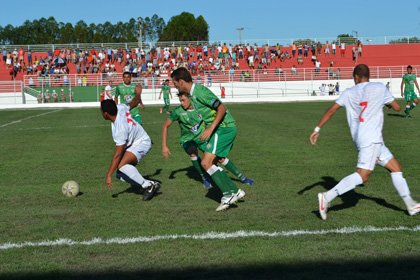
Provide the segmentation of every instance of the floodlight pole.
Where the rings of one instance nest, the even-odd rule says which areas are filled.
[[[241,44],[242,38],[241,34],[244,29],[244,27],[240,27],[235,29],[239,32],[239,44]]]

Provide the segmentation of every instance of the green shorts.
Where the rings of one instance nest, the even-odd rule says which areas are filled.
[[[410,91],[408,92],[404,92],[404,98],[406,102],[408,102],[412,101],[416,99],[418,99],[418,98],[415,92],[414,91]]]
[[[222,158],[227,157],[233,146],[233,144],[237,134],[237,127],[219,127],[215,133],[211,137],[207,142],[200,145],[200,149],[206,152],[214,154],[218,157]]]

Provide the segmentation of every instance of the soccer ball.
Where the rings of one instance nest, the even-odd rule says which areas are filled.
[[[68,181],[66,181],[62,186],[62,192],[65,196],[70,197],[74,197],[78,195],[79,193],[80,188],[78,183],[76,181],[70,180]]]

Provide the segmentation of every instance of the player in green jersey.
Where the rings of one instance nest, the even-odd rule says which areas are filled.
[[[232,162],[226,159],[226,158],[232,147],[237,131],[235,121],[226,107],[209,89],[202,85],[193,83],[191,75],[186,68],[181,67],[172,72],[171,76],[174,86],[181,92],[186,92],[190,94],[192,103],[194,107],[201,115],[206,126],[205,130],[201,134],[199,139],[206,142],[205,145],[199,145],[204,152],[201,165],[211,177],[214,183],[222,190],[223,194],[220,204],[216,211],[224,210],[228,208],[238,200],[245,196],[245,192],[237,188],[233,182],[221,168],[217,167],[217,163],[221,162],[228,170],[237,169]],[[251,179],[249,185],[254,184]]]
[[[180,92],[178,95],[181,105],[174,110],[168,117],[163,126],[162,131],[162,153],[165,159],[169,159],[170,151],[167,145],[167,133],[168,129],[176,120],[179,124],[181,134],[180,139],[180,143],[186,152],[190,157],[193,166],[201,176],[203,182],[203,186],[209,190],[212,186],[210,182],[206,177],[201,166],[201,160],[198,154],[198,146],[203,143],[199,138],[204,129],[204,124],[201,116],[194,108],[190,102],[190,97],[188,93]]]
[[[414,84],[419,92],[420,92],[419,86],[416,79],[416,75],[412,73],[412,67],[410,64],[407,68],[407,73],[402,77],[401,88],[401,96],[405,98],[406,104],[406,108],[404,111],[406,115],[406,118],[411,118],[410,111],[414,109],[418,103],[418,98],[414,90]]]
[[[170,113],[169,109],[170,103],[170,99],[172,99],[171,89],[169,85],[169,81],[170,80],[166,79],[161,88],[161,89],[159,97],[160,100],[163,92],[163,94],[164,106],[160,108],[160,113],[164,112],[163,111],[163,110],[168,114]]]
[[[116,88],[115,96],[114,100],[118,105],[119,101],[123,104],[129,105],[131,109],[130,111],[132,118],[142,125],[142,121],[138,104],[144,109],[144,105],[142,101],[141,96],[142,88],[140,84],[135,84],[131,82],[131,72],[123,72],[123,83],[118,84]]]

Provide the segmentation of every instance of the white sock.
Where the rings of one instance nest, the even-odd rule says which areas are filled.
[[[359,185],[363,183],[363,181],[360,175],[356,172],[344,178],[333,188],[326,193],[325,198],[327,202],[331,202],[334,198],[347,192],[354,189],[357,185]]]
[[[226,157],[222,163],[225,167],[229,162],[229,159],[227,158]]]
[[[138,184],[142,186],[142,188],[146,188],[150,186],[153,183],[149,180],[145,179],[133,165],[127,164],[118,169],[127,176],[133,181]]]
[[[391,178],[394,186],[400,196],[403,200],[406,205],[406,206],[410,206],[414,204],[415,203],[413,199],[411,197],[409,188],[407,183],[404,177],[402,172],[392,172],[391,174]]]

